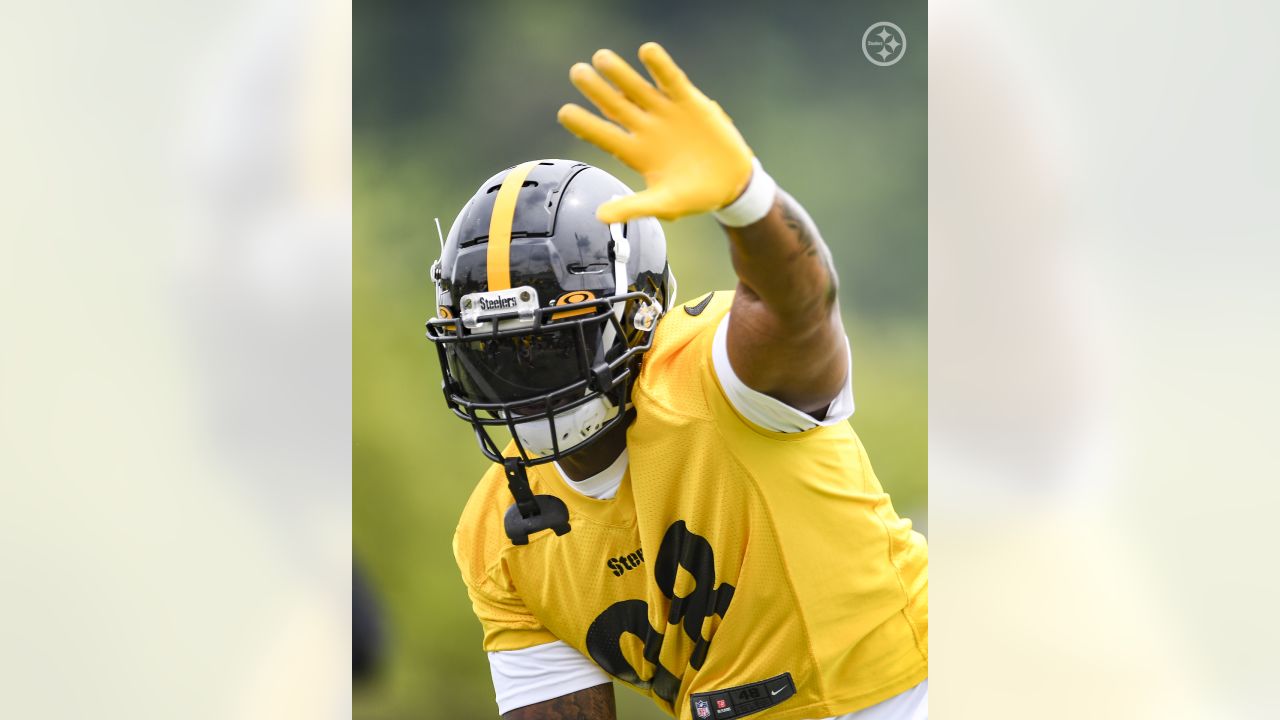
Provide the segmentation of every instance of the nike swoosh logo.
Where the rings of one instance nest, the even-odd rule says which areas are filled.
[[[696,316],[702,313],[709,304],[714,294],[714,290],[701,301],[692,307],[687,305],[683,307],[684,311],[691,316]]]
[[[787,689],[787,686],[782,686],[784,687],[781,687],[776,690],[771,691],[770,695],[775,696],[780,693]]]

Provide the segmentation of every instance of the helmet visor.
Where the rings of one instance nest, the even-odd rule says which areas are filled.
[[[599,323],[580,324],[582,335],[574,325],[507,337],[460,340],[446,345],[449,371],[470,401],[485,403],[509,403],[532,399],[567,388],[588,378],[589,348],[595,348],[599,341],[601,330]]]

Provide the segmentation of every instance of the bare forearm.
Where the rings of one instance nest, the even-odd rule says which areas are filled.
[[[820,319],[831,316],[836,303],[838,282],[829,251],[812,220],[802,206],[786,192],[779,189],[772,209],[763,219],[744,227],[725,227],[730,243],[732,260],[740,282],[740,290],[755,296],[775,314],[799,322],[789,323],[794,328],[814,327]]]
[[[761,220],[741,228],[725,227],[730,239],[731,256],[740,281],[731,312],[727,340],[729,356],[737,374],[750,387],[809,413],[823,410],[844,384],[847,367],[844,337],[837,301],[837,278],[828,249],[806,211],[790,196],[779,188],[772,209]]]
[[[616,710],[613,684],[607,683],[567,695],[513,710],[503,715],[504,720],[616,720]]]

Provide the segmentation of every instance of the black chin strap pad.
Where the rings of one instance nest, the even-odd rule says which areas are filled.
[[[560,498],[550,495],[534,495],[529,485],[524,464],[519,458],[504,458],[503,464],[509,490],[516,502],[507,509],[504,519],[504,530],[514,545],[526,545],[530,535],[542,530],[551,529],[559,536],[570,532],[570,526],[567,506]]]

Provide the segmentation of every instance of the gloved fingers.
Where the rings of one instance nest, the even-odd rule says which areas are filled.
[[[667,193],[661,190],[653,189],[609,201],[601,205],[597,211],[597,218],[607,224],[629,221],[634,218],[652,216],[671,220],[677,214],[671,210],[671,200]]]
[[[576,136],[619,158],[629,165],[631,153],[635,140],[629,133],[610,122],[604,120],[578,105],[570,103],[561,107],[557,114],[558,121],[568,130]]]
[[[676,101],[684,99],[696,91],[684,73],[665,50],[655,42],[648,42],[640,47],[639,52],[640,59],[661,90],[669,97]]]
[[[629,129],[643,121],[644,111],[625,97],[615,88],[606,82],[593,67],[584,63],[577,63],[571,68],[570,77],[572,84],[608,118]]]
[[[638,106],[646,110],[652,110],[667,101],[662,94],[628,63],[610,49],[600,49],[593,55],[592,64],[603,76],[620,89],[625,96]]]

